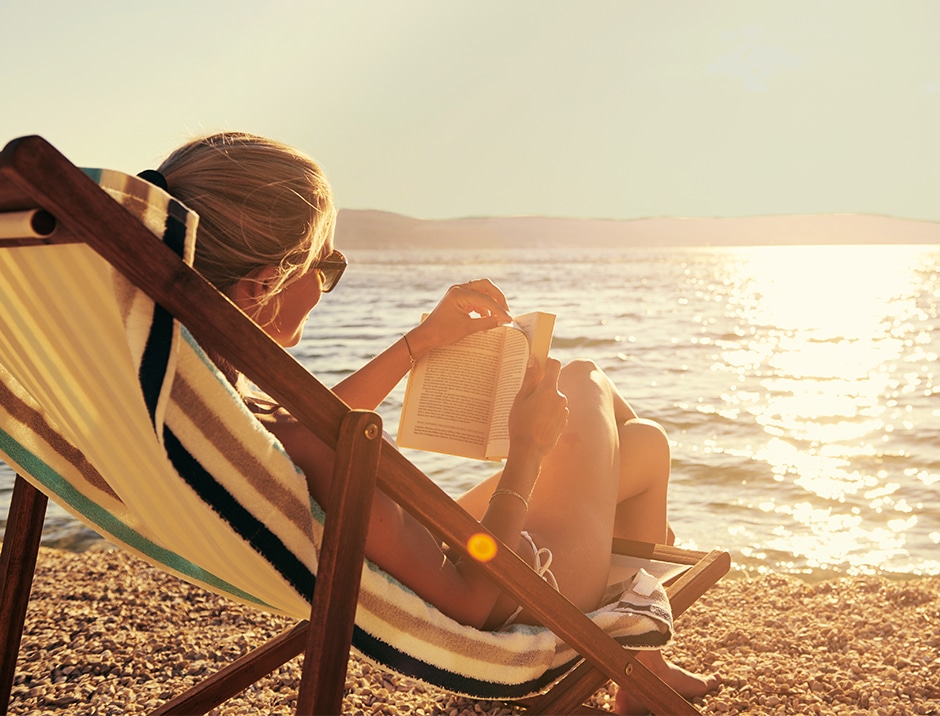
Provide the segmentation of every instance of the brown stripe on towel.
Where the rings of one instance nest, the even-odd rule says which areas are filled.
[[[405,634],[418,635],[426,642],[461,657],[503,668],[521,666],[530,668],[533,659],[544,653],[544,649],[540,648],[529,651],[518,650],[518,643],[509,648],[500,648],[490,641],[468,640],[465,627],[457,627],[462,630],[457,633],[451,630],[435,625],[432,620],[412,614],[393,603],[366,590],[362,590],[359,597],[360,605]]]
[[[146,181],[116,172],[108,172],[108,179],[100,187],[145,225],[148,213],[158,212],[164,222],[167,209],[151,199],[160,197],[153,186]],[[136,302],[144,293],[112,268],[115,275],[114,285],[117,303],[120,309],[122,321],[126,327]]]
[[[121,501],[99,472],[90,464],[82,452],[69,442],[55,429],[51,426],[44,415],[27,404],[0,380],[0,402],[15,421],[19,423],[27,430],[35,434],[44,441],[58,454],[76,469],[86,483],[120,503]]]
[[[114,176],[122,180],[122,185],[119,189],[113,186],[105,189],[120,193],[119,202],[140,220],[144,218],[148,211],[160,208],[159,204],[152,200],[154,196],[162,198],[162,189],[160,194],[154,186],[145,180],[130,176],[115,173]],[[161,211],[165,217],[166,212],[164,207]]]
[[[280,513],[305,534],[309,534],[312,518],[309,505],[301,501],[287,488],[272,478],[268,467],[257,460],[255,455],[245,448],[244,444],[224,426],[182,373],[178,372],[174,378],[171,394],[172,400],[192,424],[230,463],[238,466],[238,471],[255,490],[277,506]]]

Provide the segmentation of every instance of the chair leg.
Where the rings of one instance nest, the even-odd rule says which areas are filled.
[[[297,714],[337,714],[341,712],[347,666],[364,555],[365,543],[381,443],[381,424],[376,414],[353,410],[344,420],[337,448],[332,489],[325,511],[326,517],[311,618],[242,657],[152,712],[154,716],[207,713],[300,653],[305,652],[297,709]]]
[[[328,503],[315,592],[296,712],[300,714],[341,714],[350,647],[354,627],[370,514],[383,438],[380,418],[374,412],[352,411],[344,419],[340,429],[333,479]]]
[[[18,653],[21,640],[47,505],[47,497],[23,478],[17,474],[12,497],[0,557],[0,714],[7,714],[15,672]]]
[[[186,715],[206,713],[236,695],[302,652],[307,638],[308,622],[303,620],[290,630],[286,631],[228,665],[190,689],[184,692],[151,712],[152,716]]]

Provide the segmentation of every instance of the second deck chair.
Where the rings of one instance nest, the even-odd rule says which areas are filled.
[[[539,713],[570,711],[608,679],[634,691],[655,713],[693,713],[697,710],[636,661],[634,650],[661,646],[671,635],[671,612],[680,613],[729,569],[728,555],[628,544],[642,558],[658,557],[692,566],[665,592],[645,578],[628,582],[622,599],[584,616],[501,543],[493,560],[479,565],[495,583],[534,612],[546,627],[516,626],[488,633],[455,623],[363,558],[367,514],[375,484],[458,551],[486,530],[381,438],[381,421],[373,412],[352,411],[190,268],[197,218],[165,193],[136,178],[109,171],[80,171],[40,137],[12,141],[0,156],[0,222],[7,237],[0,246],[0,454],[19,474],[0,561],[0,704],[8,701],[46,494],[110,540],[161,568],[240,602],[309,620],[161,709],[165,713],[206,711],[303,650],[306,654],[297,713],[339,713],[350,646],[396,672],[478,699],[518,699],[552,689],[528,704]],[[335,487],[325,511],[311,501],[303,478],[275,440],[255,420],[207,358],[202,345],[220,353],[337,450]]]

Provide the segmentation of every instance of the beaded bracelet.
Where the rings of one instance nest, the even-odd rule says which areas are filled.
[[[406,334],[402,334],[409,356],[410,364],[410,371],[414,371],[417,361],[412,351]]]
[[[497,496],[503,494],[515,497],[521,501],[527,511],[529,506],[527,498],[518,492],[510,489],[500,488],[493,492],[489,500],[490,503]]]

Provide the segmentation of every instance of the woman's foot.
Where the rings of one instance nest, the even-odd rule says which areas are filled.
[[[696,675],[666,660],[658,650],[653,652],[640,652],[637,656],[638,660],[682,696],[688,699],[704,695],[717,687],[721,682],[721,678],[716,674],[705,676]],[[632,694],[619,688],[615,700],[615,713],[622,714],[646,714],[649,710]]]

